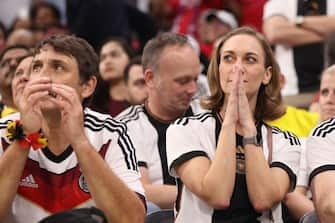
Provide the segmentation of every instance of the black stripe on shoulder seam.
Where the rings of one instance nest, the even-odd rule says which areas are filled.
[[[272,133],[277,134],[282,133],[280,132],[284,132],[282,130],[277,127],[273,126],[272,127]]]
[[[313,170],[309,176],[308,186],[309,185],[310,185],[313,178],[320,173],[327,171],[334,170],[335,170],[335,165],[331,164],[327,165],[324,165],[317,168]]]
[[[292,145],[301,145],[299,138],[294,134],[293,133],[288,131],[284,131],[276,127],[272,127],[272,133],[275,134],[283,134],[285,139],[289,140],[291,146]]]
[[[131,121],[138,120],[139,118],[139,113],[144,111],[143,107],[141,106],[133,106],[128,113],[122,116],[117,118],[120,122],[122,122],[126,123]]]
[[[183,154],[173,161],[171,165],[170,164],[170,169],[180,165],[181,164],[195,157],[202,156],[208,157],[208,154],[206,152],[199,150],[194,151],[188,152]]]
[[[207,118],[212,117],[213,117],[213,114],[209,112],[205,112],[207,113],[200,113],[196,115],[192,116],[184,117],[178,119],[172,124],[181,125],[185,125],[187,124],[189,120],[201,120],[199,121],[204,122]]]
[[[96,131],[94,132],[100,131],[104,128],[108,129],[111,132],[117,132],[119,136],[118,139],[118,143],[124,155],[125,159],[125,161],[127,164],[128,169],[138,170],[137,165],[137,163],[135,155],[135,150],[132,142],[126,130],[127,130],[126,125],[123,123],[118,121],[111,118],[107,118],[103,120],[99,119],[93,115],[87,114],[87,116],[85,120],[84,126],[92,131]]]
[[[312,134],[312,136],[315,136],[320,137],[318,136],[324,137],[329,133],[333,131],[335,128],[335,118],[332,118],[328,120],[323,122],[316,127],[313,131]]]

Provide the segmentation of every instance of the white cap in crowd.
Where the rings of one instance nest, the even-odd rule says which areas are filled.
[[[226,24],[232,28],[233,29],[237,28],[238,27],[238,23],[234,15],[231,13],[225,10],[219,10],[211,9],[205,12],[204,13],[204,17],[206,21],[209,21],[214,17],[221,21],[221,22]]]

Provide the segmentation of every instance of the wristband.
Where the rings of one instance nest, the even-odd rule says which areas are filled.
[[[31,147],[35,150],[47,147],[47,140],[43,135],[41,132],[32,133],[27,135],[24,132],[22,125],[21,125],[19,120],[14,120],[16,121],[8,121],[6,129],[6,136],[8,140],[12,142],[16,140],[21,147],[28,149]]]

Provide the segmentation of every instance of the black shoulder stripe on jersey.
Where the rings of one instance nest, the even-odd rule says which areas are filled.
[[[96,131],[94,132],[100,131],[104,128],[108,129],[111,132],[117,132],[119,136],[118,141],[118,143],[125,157],[125,160],[127,164],[128,169],[138,170],[137,169],[137,163],[135,154],[135,150],[132,142],[127,132],[127,129],[125,124],[111,118],[108,118],[104,120],[98,119],[97,117],[87,114],[85,117],[85,121],[84,126],[91,130],[92,131]]]
[[[12,121],[10,120],[5,120],[7,121],[0,122],[0,129],[2,129],[6,128],[9,121]]]
[[[276,127],[272,127],[272,133],[275,134],[283,134],[285,139],[288,139],[290,143],[290,145],[301,145],[300,141],[297,136],[296,136],[292,133],[288,131],[284,131]]]
[[[136,108],[136,106],[131,106],[128,112],[121,116],[117,117],[117,119],[121,119],[125,117],[132,116],[132,114]]]
[[[131,140],[126,128],[122,128],[123,130],[119,137],[119,142],[118,142],[120,146],[123,150],[126,155],[124,156],[126,157],[129,159],[130,159],[132,166],[134,170],[137,170],[137,162],[135,154],[135,148]],[[116,124],[110,121],[115,121],[111,119],[107,119],[106,124],[106,126],[110,126],[112,129],[115,125]],[[121,124],[125,127],[126,126],[122,123],[117,123],[120,125]]]
[[[144,111],[143,107],[141,106],[132,106],[132,107],[129,112],[124,115],[121,116],[116,119],[118,120],[125,123],[139,119],[139,113]]]
[[[111,132],[117,132],[119,136],[118,141],[119,142],[117,142],[120,147],[125,158],[125,162],[127,163],[127,168],[130,169],[137,170],[136,159],[135,154],[134,147],[128,135],[124,130],[125,129],[112,127],[107,124],[98,128],[88,124],[87,125],[87,121],[84,125],[84,126],[92,131],[96,131],[94,132],[101,131],[104,127],[107,129]]]
[[[213,114],[209,112],[205,112],[207,113],[200,113],[196,115],[192,116],[184,117],[176,120],[173,124],[180,125],[185,125],[187,124],[189,120],[201,120],[199,121],[204,122],[207,118],[212,117],[213,117]]]
[[[322,123],[316,128],[314,130],[312,134],[312,136],[323,137],[330,133],[334,130],[335,130],[335,118],[332,118]]]
[[[277,134],[281,133],[283,131],[278,128],[273,126],[272,126],[272,133]]]

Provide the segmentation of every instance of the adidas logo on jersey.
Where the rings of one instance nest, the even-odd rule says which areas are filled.
[[[35,181],[33,176],[32,175],[33,174],[28,175],[27,177],[23,178],[19,184],[21,186],[29,187],[34,188],[38,188],[38,184]]]

